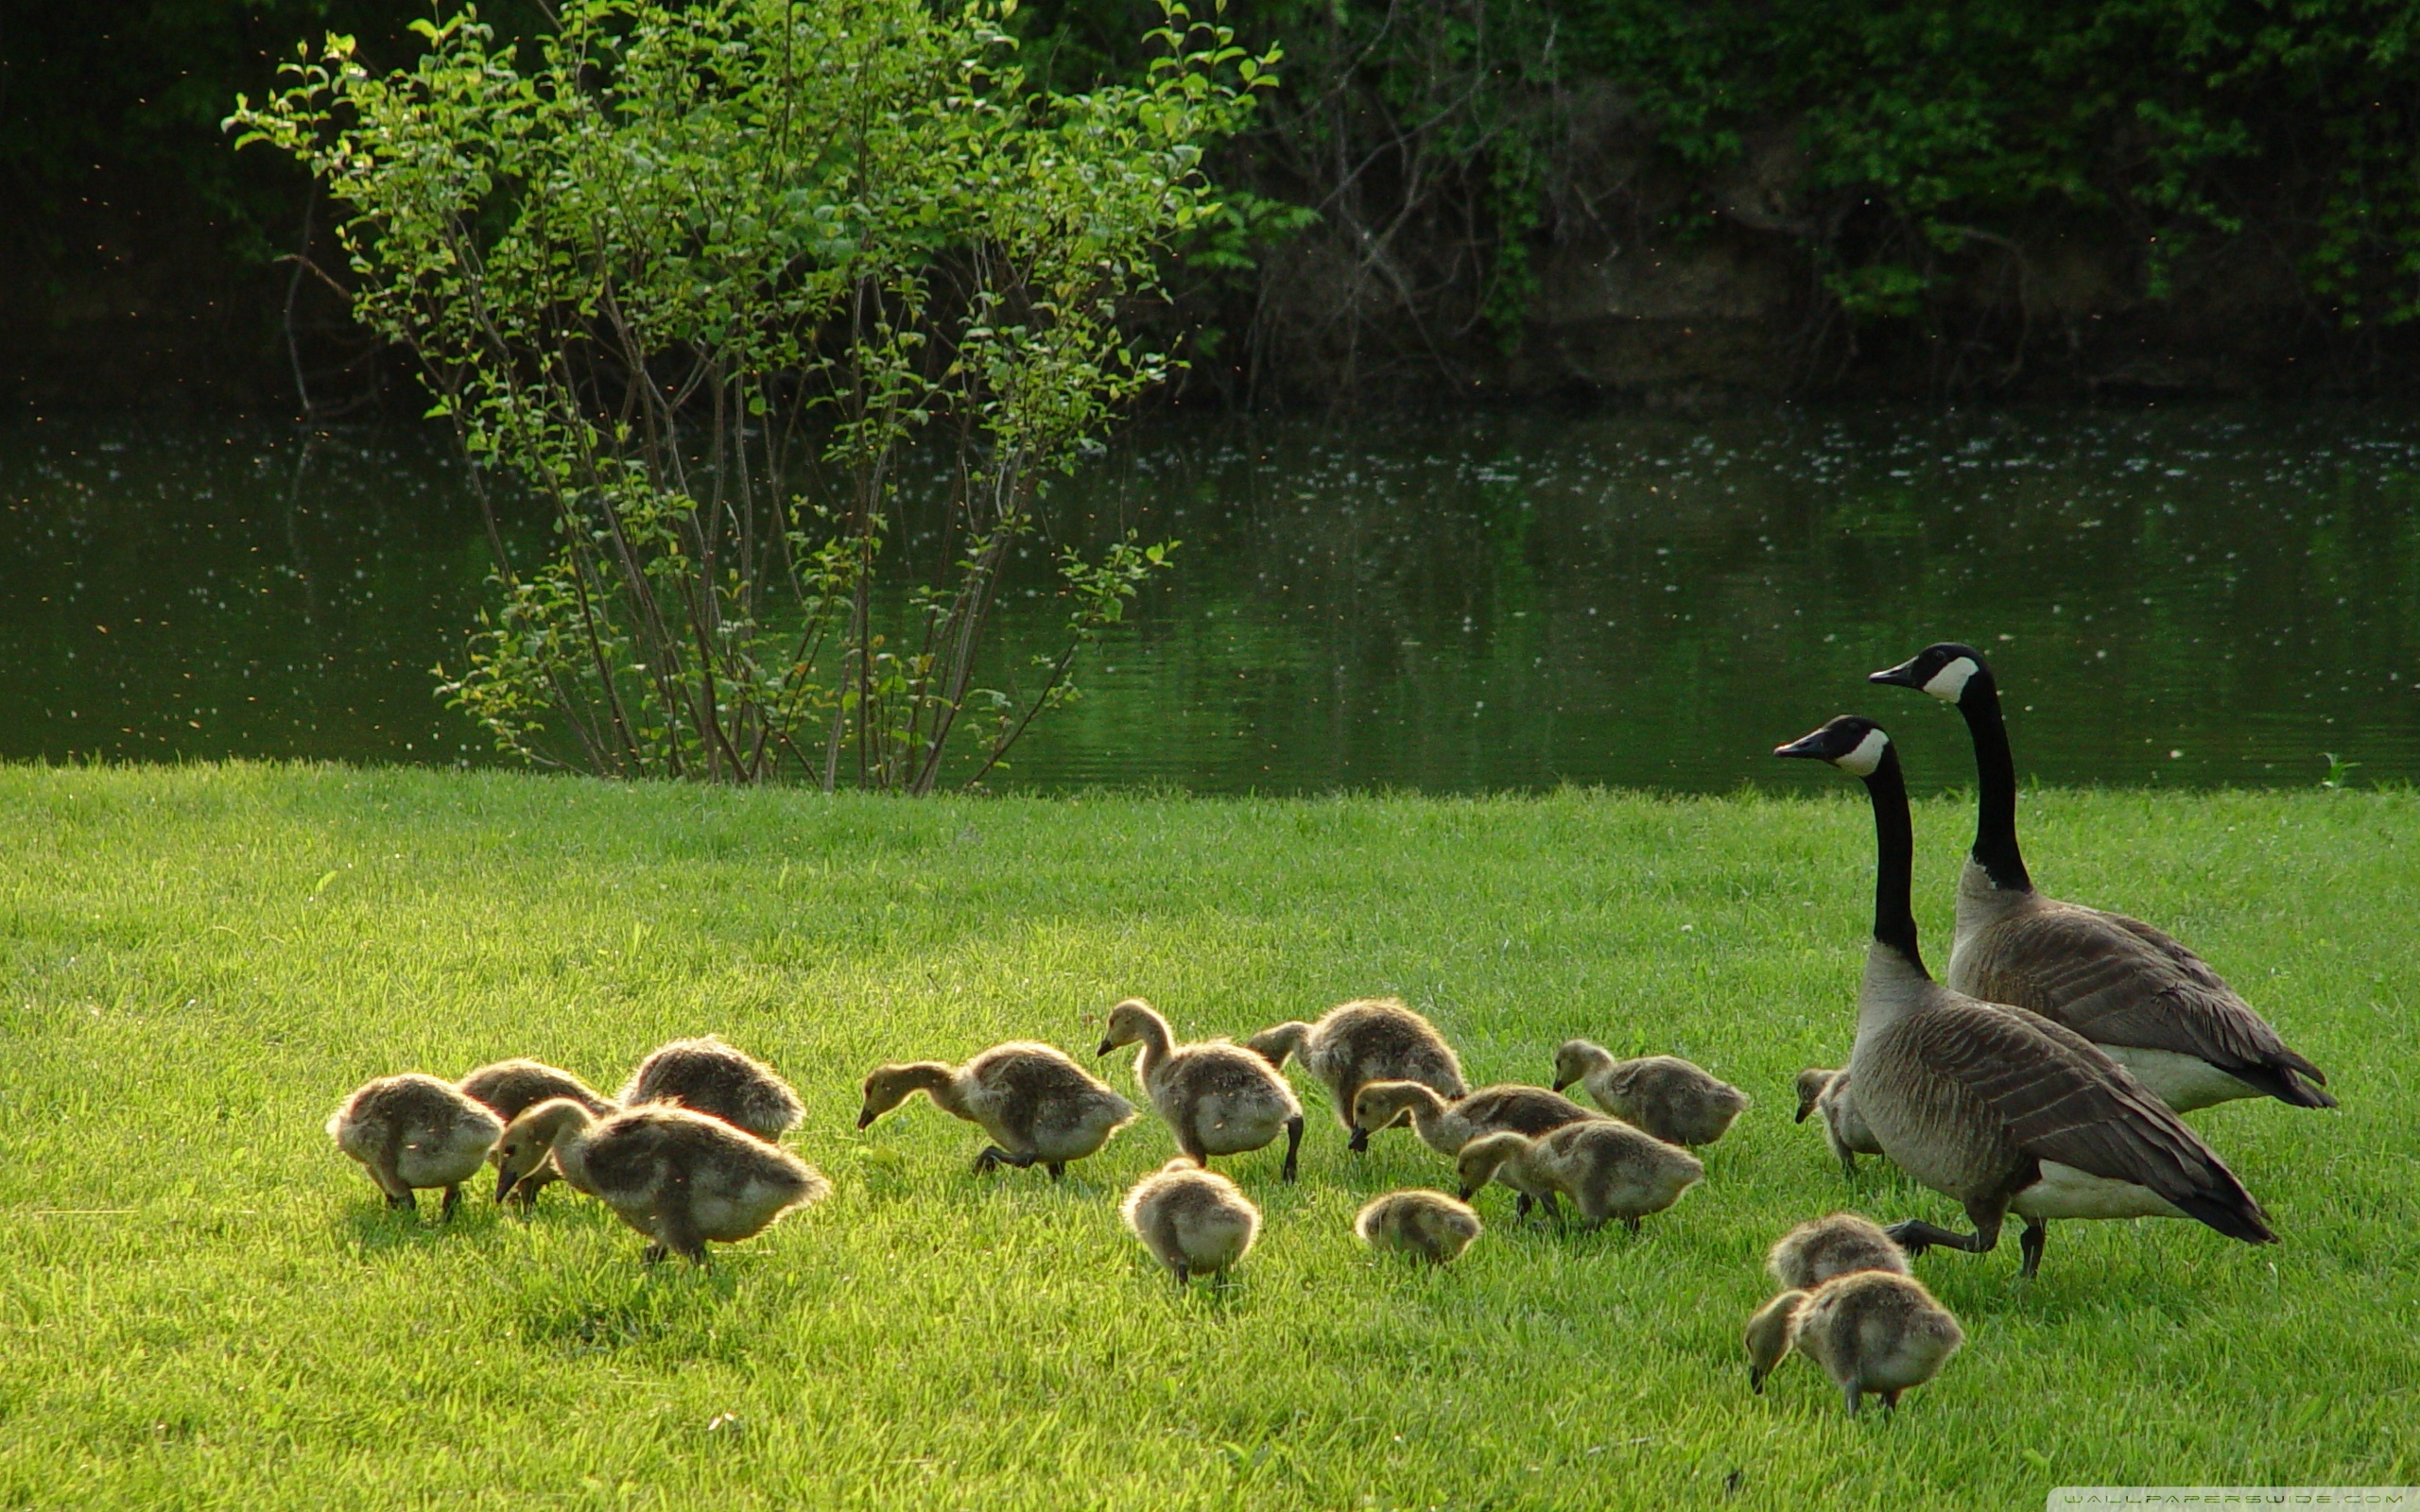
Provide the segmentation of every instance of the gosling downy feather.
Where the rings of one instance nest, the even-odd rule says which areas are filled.
[[[1120,1206],[1124,1223],[1182,1286],[1195,1274],[1221,1274],[1241,1260],[1254,1242],[1260,1221],[1259,1211],[1229,1178],[1181,1157],[1134,1184]]]
[[[1804,1123],[1811,1112],[1821,1114],[1820,1128],[1846,1177],[1855,1178],[1858,1154],[1882,1155],[1881,1147],[1857,1112],[1845,1070],[1811,1068],[1800,1072],[1795,1081],[1800,1103],[1794,1121]]]
[[[1569,1124],[1534,1138],[1507,1130],[1476,1138],[1460,1152],[1457,1162],[1465,1200],[1492,1178],[1502,1179],[1525,1195],[1538,1198],[1554,1213],[1556,1194],[1569,1197],[1591,1230],[1616,1217],[1634,1233],[1644,1216],[1667,1210],[1703,1177],[1703,1166],[1693,1155],[1616,1119],[1594,1119]]]
[[[1571,1123],[1601,1119],[1599,1114],[1546,1089],[1517,1084],[1500,1084],[1480,1089],[1450,1102],[1426,1086],[1413,1081],[1372,1083],[1362,1089],[1354,1105],[1354,1125],[1361,1130],[1384,1129],[1408,1112],[1417,1136],[1436,1152],[1453,1158],[1475,1137],[1505,1129],[1536,1136]]]
[[[703,1265],[708,1242],[732,1243],[759,1234],[788,1210],[820,1201],[831,1192],[828,1180],[789,1152],[712,1116],[668,1103],[647,1104],[597,1118],[575,1099],[544,1102],[519,1115],[503,1132],[498,1168],[498,1198],[551,1155],[570,1186],[607,1204],[625,1223],[651,1241],[645,1257],[651,1263],[669,1251]]]
[[[1055,1182],[1063,1177],[1066,1163],[1097,1153],[1114,1133],[1136,1117],[1134,1106],[1054,1047],[1031,1042],[1008,1042],[987,1049],[960,1067],[932,1062],[884,1065],[866,1076],[857,1125],[862,1130],[914,1092],[923,1091],[944,1111],[982,1126],[994,1143],[977,1155],[975,1167],[978,1174],[1004,1163],[1023,1169],[1041,1161]]]
[[[1355,1126],[1351,1114],[1361,1087],[1377,1081],[1403,1080],[1424,1083],[1450,1100],[1467,1091],[1456,1053],[1431,1022],[1394,998],[1350,1001],[1332,1009],[1314,1023],[1292,1021],[1271,1026],[1250,1038],[1245,1043],[1281,1069],[1290,1054],[1330,1091],[1335,1115],[1350,1133],[1349,1148],[1366,1149],[1369,1131]]]
[[[804,1108],[794,1090],[768,1065],[710,1035],[667,1042],[644,1059],[616,1099],[624,1108],[648,1104],[677,1105],[711,1116],[766,1141],[774,1141],[800,1122]]]
[[[2274,1242],[2262,1211],[2233,1174],[2168,1107],[2107,1055],[2074,1031],[2021,1007],[1984,1003],[1936,985],[1923,966],[1910,903],[1912,821],[1897,755],[1887,736],[1872,721],[1843,715],[1775,754],[1825,760],[1865,782],[1878,835],[1876,910],[1849,1067],[1858,1110],[1889,1158],[1915,1179],[1962,1203],[1975,1228],[1962,1235],[1916,1219],[1893,1225],[1888,1232],[1912,1257],[1936,1245],[1981,1254],[1994,1248],[2007,1212],[2024,1217],[2022,1275],[2037,1271],[2048,1219],[2187,1215],[2246,1243]]]
[[[1142,999],[1127,999],[1111,1010],[1098,1054],[1105,1057],[1123,1045],[1140,1044],[1135,1065],[1137,1079],[1157,1112],[1168,1124],[1184,1155],[1205,1167],[1210,1157],[1261,1149],[1284,1131],[1288,1143],[1281,1178],[1293,1182],[1304,1125],[1300,1105],[1288,1082],[1263,1056],[1223,1040],[1176,1046],[1167,1022]]]
[[[483,1066],[465,1075],[457,1086],[462,1093],[491,1109],[505,1125],[536,1104],[557,1097],[570,1097],[597,1116],[614,1110],[614,1105],[572,1074],[536,1060],[517,1057]],[[551,1159],[535,1169],[510,1192],[510,1199],[526,1209],[534,1203],[540,1188],[561,1177]],[[498,1158],[492,1147],[490,1160]]]
[[[327,1121],[325,1130],[343,1153],[363,1165],[393,1209],[416,1209],[416,1189],[443,1188],[441,1217],[450,1218],[459,1202],[459,1184],[477,1172],[505,1126],[493,1111],[440,1079],[417,1073],[374,1079],[358,1088]]]
[[[1994,675],[1979,652],[1960,643],[1939,643],[1899,666],[1870,675],[1872,682],[1919,689],[1957,707],[1968,726],[1978,769],[1978,820],[1974,843],[1961,877],[1947,985],[1975,998],[2031,1009],[2097,1043],[2179,1112],[2243,1097],[2269,1096],[2298,1108],[2335,1108],[2322,1071],[2298,1053],[2193,952],[2154,927],[2126,916],[2049,899],[2034,889],[2016,840],[2014,768]]]
[[[1861,1270],[1840,1275],[1812,1290],[1786,1290],[1751,1318],[1744,1336],[1751,1358],[1751,1387],[1761,1394],[1764,1379],[1793,1348],[1816,1362],[1841,1393],[1847,1413],[1858,1416],[1864,1394],[1879,1395],[1887,1410],[1894,1410],[1901,1392],[1932,1380],[1963,1342],[1963,1332],[1954,1316],[1910,1276],[1883,1270]]]
[[[1437,1265],[1452,1262],[1481,1233],[1483,1225],[1474,1208],[1442,1193],[1422,1189],[1408,1189],[1387,1194],[1366,1204],[1356,1216],[1355,1232],[1372,1249],[1400,1252]]]
[[[1593,1041],[1576,1039],[1564,1042],[1556,1053],[1554,1090],[1559,1091],[1578,1081],[1603,1110],[1667,1143],[1688,1146],[1707,1145],[1719,1140],[1750,1103],[1748,1095],[1684,1058],[1661,1055],[1620,1060]]]
[[[1768,1271],[1785,1290],[1809,1290],[1839,1275],[1859,1270],[1881,1270],[1907,1275],[1910,1270],[1905,1254],[1879,1225],[1858,1214],[1842,1211],[1800,1224],[1776,1242],[1768,1254]]]

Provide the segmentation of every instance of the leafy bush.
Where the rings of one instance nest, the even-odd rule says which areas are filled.
[[[1036,714],[1069,696],[1068,665],[1168,555],[1128,537],[1097,558],[1060,556],[1066,637],[1026,691],[975,687],[978,655],[1011,554],[1035,535],[1046,483],[1096,441],[1116,406],[1164,377],[1172,358],[1123,335],[1120,304],[1155,288],[1157,255],[1221,208],[1200,169],[1203,147],[1237,128],[1278,55],[1248,56],[1227,30],[1165,0],[1142,81],[1055,94],[1028,84],[1000,2],[941,13],[921,0],[570,0],[550,32],[524,44],[502,41],[470,10],[417,26],[427,49],[411,69],[374,74],[342,36],[290,67],[287,89],[232,121],[308,166],[342,208],[357,318],[410,350],[483,478],[501,598],[447,693],[521,755],[608,773],[750,782],[786,774],[921,794],[936,786],[962,725],[985,724],[974,776],[989,771]],[[885,555],[936,452],[944,459],[939,569],[900,595],[882,593]],[[552,554],[527,572],[510,565],[491,490],[508,478],[545,502],[556,532]]]

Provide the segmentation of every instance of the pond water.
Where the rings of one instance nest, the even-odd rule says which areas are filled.
[[[1718,791],[1751,782],[1803,791],[1766,753],[1837,712],[1870,713],[1899,732],[1920,787],[1968,782],[1962,734],[1947,710],[1861,678],[1939,638],[1970,640],[1995,656],[2024,774],[2050,783],[2311,785],[2344,762],[2354,782],[2420,779],[2420,413],[2367,407],[2194,407],[2106,411],[1771,411],[1712,420],[1503,413],[1426,420],[1160,421],[1137,427],[1053,504],[1055,530],[1080,540],[1117,527],[1181,541],[1176,567],[1079,674],[1087,697],[1037,727],[995,785],[1167,784],[1207,793],[1392,787],[1455,793],[1580,782]],[[0,758],[173,760],[244,754],[422,764],[494,761],[484,736],[432,695],[434,663],[457,664],[490,559],[475,512],[443,439],[414,431],[336,433],[306,447],[292,433],[53,419],[0,431],[0,507],[14,547],[0,571]],[[1035,649],[1056,611],[1014,589],[1006,606],[1007,656]]]

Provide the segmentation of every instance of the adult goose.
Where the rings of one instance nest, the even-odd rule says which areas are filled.
[[[1962,1203],[1975,1231],[1962,1235],[1920,1220],[1906,1220],[1886,1230],[1911,1257],[1935,1245],[1979,1254],[1994,1249],[2008,1212],[2024,1218],[2022,1276],[2037,1272],[2049,1218],[2190,1217],[2246,1243],[2274,1242],[2261,1209],[2233,1174],[2179,1118],[2126,1070],[2081,1035],[2029,1009],[1981,1001],[1937,985],[1924,967],[1910,904],[1912,828],[1903,774],[1891,740],[1872,720],[1843,715],[1774,752],[1779,757],[1821,759],[1865,782],[1878,840],[1875,919],[1859,996],[1856,1036],[1848,1068],[1859,1111],[1886,1156],[1915,1179]]]
[[[2050,899],[2035,890],[2016,842],[2014,768],[1994,676],[1979,652],[1965,644],[1941,642],[1903,664],[1869,675],[1871,682],[1918,689],[1959,708],[1970,731],[1978,771],[1978,823],[1970,858],[1961,876],[1947,982],[1952,988],[1981,999],[2031,1008],[2096,1042],[2178,1112],[2244,1097],[2270,1096],[2304,1108],[2335,1108],[2322,1071],[2299,1054],[2196,954],[2160,930],[2133,918]]]

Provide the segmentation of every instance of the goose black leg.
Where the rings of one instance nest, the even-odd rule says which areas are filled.
[[[1936,1246],[1974,1254],[1988,1254],[1996,1248],[2005,1213],[2005,1205],[1986,1206],[1971,1203],[1967,1205],[1968,1215],[1977,1227],[1973,1234],[1962,1235],[1921,1220],[1909,1219],[1887,1227],[1886,1231],[1913,1260],[1928,1248]]]
[[[2047,1239],[2047,1224],[2039,1219],[2029,1219],[2020,1235],[2020,1252],[2022,1259],[2020,1279],[2030,1280],[2037,1275]]]
[[[988,1145],[976,1157],[974,1167],[977,1174],[986,1174],[1003,1163],[1021,1169],[1028,1168],[1040,1159],[1034,1154],[1016,1155],[995,1145]]]
[[[1050,1179],[1055,1183],[1063,1181],[1064,1177],[1065,1163],[1058,1161],[1046,1162],[1046,1167]]]
[[[1843,1383],[1841,1388],[1847,1414],[1854,1418],[1860,1415],[1863,1388],[1857,1379],[1853,1378]]]
[[[1642,1230],[1642,1219],[1636,1215],[1624,1216],[1622,1221],[1627,1231],[1633,1235],[1638,1235]]]
[[[458,1184],[450,1184],[444,1188],[441,1210],[441,1221],[450,1222],[460,1203],[460,1189]]]
[[[1529,1193],[1521,1193],[1516,1195],[1515,1209],[1516,1218],[1526,1218],[1533,1206],[1533,1197]]]
[[[1305,1117],[1298,1113],[1287,1121],[1288,1148],[1280,1177],[1286,1182],[1296,1181],[1298,1165],[1297,1157],[1305,1127]]]
[[[398,1194],[388,1194],[385,1205],[390,1210],[417,1211],[417,1204],[415,1194],[407,1190]]]

